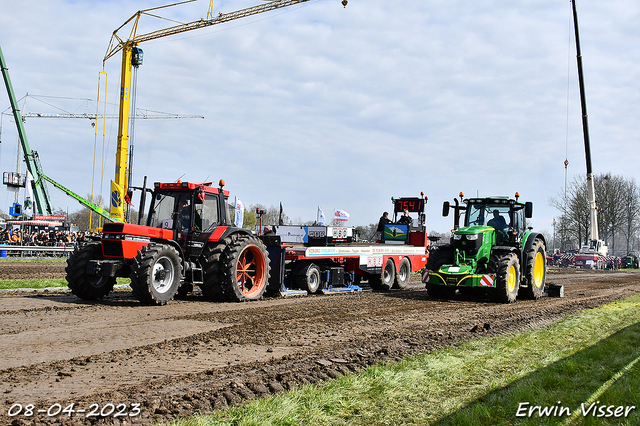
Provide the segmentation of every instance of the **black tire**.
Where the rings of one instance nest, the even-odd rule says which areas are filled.
[[[367,279],[368,283],[371,288],[372,289],[378,291],[378,290],[382,290],[381,283],[382,285],[382,275],[380,274],[369,274]]]
[[[392,258],[388,258],[385,264],[385,266],[380,277],[380,282],[379,289],[385,291],[389,291],[393,287],[396,276],[396,269],[395,264]]]
[[[496,269],[496,289],[495,296],[496,300],[502,303],[512,303],[516,300],[519,288],[520,278],[520,266],[518,256],[514,253],[508,253],[500,257],[495,257],[490,261]]]
[[[438,299],[447,299],[452,298],[455,294],[455,288],[448,287],[443,285],[433,284],[427,284],[426,289],[427,287],[427,292],[431,298]]]
[[[149,244],[141,249],[134,259],[131,270],[131,287],[134,295],[140,302],[150,305],[164,305],[169,301],[173,299],[177,292],[182,278],[182,267],[180,257],[176,249],[170,246],[159,244]]]
[[[259,300],[265,292],[269,280],[270,272],[269,256],[263,243],[255,237],[243,234],[234,234],[212,248],[205,255],[204,280],[202,287],[203,293],[207,299],[239,302]]]
[[[65,269],[68,286],[72,293],[78,297],[87,300],[94,300],[103,298],[112,291],[116,281],[116,277],[91,276],[87,274],[87,268],[90,260],[98,260],[103,259],[102,251],[100,242],[92,242],[74,250],[67,260],[67,265]]]
[[[408,258],[404,257],[401,261],[395,276],[394,288],[402,289],[406,289],[410,279],[411,273],[411,266],[410,262]]]
[[[525,279],[527,287],[521,288],[521,293],[524,298],[536,300],[540,298],[544,292],[546,277],[546,252],[544,243],[541,239],[536,238],[531,248],[527,253],[525,273]]]
[[[184,298],[190,293],[194,290],[194,285],[190,283],[183,283],[178,289],[176,296],[177,297]]]
[[[296,277],[296,284],[298,288],[306,290],[309,294],[313,294],[317,293],[320,289],[321,285],[321,281],[320,270],[318,266],[312,263],[310,263],[302,268],[299,273]]]
[[[436,272],[440,269],[440,267],[446,264],[452,264],[454,259],[454,249],[450,244],[446,244],[435,248],[429,251],[429,255],[426,266],[426,269]]]
[[[222,274],[223,276],[221,257],[227,245],[224,240],[223,242],[213,245],[208,246],[205,250],[203,256],[203,282],[200,286],[204,297],[208,300],[213,301],[224,301],[222,290]]]

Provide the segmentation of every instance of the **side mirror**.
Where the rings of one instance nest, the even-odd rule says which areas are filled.
[[[533,216],[533,203],[531,202],[526,202],[525,205],[525,217],[528,218],[532,218]]]
[[[447,217],[449,214],[450,205],[449,201],[445,201],[443,204],[442,215],[443,217]]]
[[[196,204],[200,204],[204,203],[205,195],[204,191],[200,190],[197,194],[197,197],[195,197],[195,202]]]

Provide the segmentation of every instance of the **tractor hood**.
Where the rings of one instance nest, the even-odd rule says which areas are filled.
[[[493,230],[494,228],[488,226],[482,225],[473,225],[471,226],[461,227],[454,231],[455,236],[456,235],[470,235],[477,234],[485,232],[489,230]]]

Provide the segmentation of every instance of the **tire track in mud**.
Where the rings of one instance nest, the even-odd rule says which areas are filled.
[[[137,322],[155,332],[155,342],[140,344],[139,328],[126,337],[125,347],[115,345],[90,354],[47,362],[35,362],[25,359],[22,366],[0,369],[3,415],[13,403],[47,405],[56,403],[80,405],[136,402],[142,404],[142,415],[134,421],[168,421],[200,411],[204,413],[308,383],[319,383],[346,373],[359,371],[373,364],[434,350],[482,336],[512,333],[543,326],[568,315],[637,293],[640,274],[583,274],[570,272],[548,274],[548,282],[565,284],[565,298],[544,298],[538,301],[521,301],[507,305],[461,299],[447,301],[431,300],[418,282],[410,291],[309,297],[298,299],[270,299],[248,304],[210,304],[195,296],[160,307],[142,307],[124,291],[98,304],[87,304],[62,293],[49,295],[43,300],[53,307],[73,307],[69,309],[27,309],[23,314],[7,313],[14,301],[28,306],[30,301],[41,303],[43,298],[29,296],[26,301],[19,295],[0,297],[0,322],[22,315],[29,320],[18,323],[9,338],[29,330],[47,331],[59,324],[89,340],[102,338],[98,330],[82,336],[82,324],[113,317],[110,321]],[[86,424],[85,418],[51,419],[41,416],[36,419],[21,418],[22,424]],[[184,325],[185,334],[169,338],[160,325],[173,322]],[[120,424],[111,417],[92,422],[96,424]]]

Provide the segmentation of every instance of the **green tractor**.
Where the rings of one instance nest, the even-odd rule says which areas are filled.
[[[464,198],[464,194],[460,192],[459,199],[454,199],[454,207],[446,200],[443,205],[443,216],[447,217],[452,206],[454,211],[454,228],[451,243],[439,246],[431,250],[423,277],[429,296],[436,298],[450,298],[457,292],[463,294],[489,295],[499,302],[512,303],[518,298],[539,299],[544,293],[546,274],[546,263],[545,240],[543,235],[532,231],[526,224],[526,219],[532,217],[533,207],[531,202],[521,203],[517,192],[513,200],[506,197]],[[464,212],[464,225],[460,227],[460,218]]]

